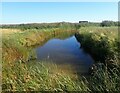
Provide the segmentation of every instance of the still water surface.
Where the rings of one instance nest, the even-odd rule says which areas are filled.
[[[68,65],[72,66],[70,67],[77,71],[77,73],[84,74],[88,73],[89,68],[90,68],[94,61],[89,54],[87,54],[81,47],[80,49],[80,44],[76,39],[74,35],[69,37],[68,37],[65,39],[60,39],[56,38],[48,40],[48,42],[47,42],[42,46],[36,48],[37,58],[39,60],[50,60],[54,63],[58,65],[62,65],[63,66]]]

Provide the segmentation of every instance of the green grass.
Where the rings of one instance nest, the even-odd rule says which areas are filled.
[[[72,79],[68,74],[59,72],[57,69],[58,69],[56,65],[54,64],[49,65],[49,67],[44,63],[46,62],[37,62],[39,61],[34,62],[34,64],[30,62],[28,63],[23,63],[20,61],[13,64],[9,64],[9,68],[4,68],[7,66],[4,66],[3,71],[3,80],[2,89],[5,91],[33,91],[31,90],[38,91],[78,91],[76,90],[83,91],[89,91],[89,90],[86,84],[82,81],[78,79]],[[54,71],[52,70],[54,67]],[[58,72],[56,72],[57,70]]]
[[[120,89],[120,84],[119,86],[120,82],[120,72],[119,74],[120,70],[120,69],[119,65],[118,67],[115,67],[111,69],[110,69],[106,66],[100,63],[96,65],[97,69],[94,73],[90,78],[89,83],[89,87],[91,90],[92,91],[99,91],[104,92],[102,91],[111,92],[115,92],[119,93]]]
[[[82,78],[82,76],[78,78],[72,78],[68,73],[60,72],[57,66],[58,65],[56,65],[52,63],[49,65],[45,63],[47,62],[35,61],[34,62],[30,61],[29,63],[24,63],[21,61],[19,61],[13,64],[9,64],[3,65],[3,72],[2,87],[3,91],[65,91],[84,91],[88,92],[93,91],[101,91],[101,92],[104,91],[120,91],[120,84],[119,86],[120,80],[120,75],[119,70],[115,68],[110,70],[112,71],[110,72],[106,66],[100,64],[96,65],[97,68],[93,75],[91,76],[90,77],[89,81],[88,81],[84,78]]]

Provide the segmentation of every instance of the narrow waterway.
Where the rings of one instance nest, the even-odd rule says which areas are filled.
[[[42,46],[38,46],[36,49],[37,56],[37,60],[48,60],[48,62],[51,61],[56,64],[62,66],[60,67],[64,67],[68,65],[72,68],[71,69],[75,70],[76,72],[80,74],[84,74],[88,73],[89,68],[90,68],[94,61],[90,55],[85,52],[81,47],[80,49],[80,44],[76,39],[74,35],[69,37],[68,37],[64,39],[62,39],[54,38],[49,40]]]

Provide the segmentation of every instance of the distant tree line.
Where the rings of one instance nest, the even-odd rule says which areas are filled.
[[[10,28],[15,29],[13,28],[18,29],[23,29],[21,30],[31,29],[35,29],[50,28],[61,28],[59,27],[64,28],[68,27],[66,28],[70,27],[68,28],[72,27],[71,28],[73,27],[77,29],[79,29],[81,27],[95,26],[104,27],[116,26],[120,26],[120,24],[118,22],[110,21],[102,21],[101,23],[99,22],[93,22],[83,21],[79,21],[79,23],[73,23],[65,22],[51,23],[37,23],[25,24],[21,24],[7,25],[0,25],[0,28]]]
[[[1,25],[0,27],[3,28],[10,28],[15,29],[13,28],[17,29],[21,29],[23,30],[30,29],[38,29],[51,28],[71,28],[76,27],[76,24],[67,22],[60,22],[58,23],[35,23],[27,24],[23,24],[9,25]]]
[[[118,22],[110,21],[102,21],[101,25],[102,27],[107,26],[107,27],[112,26],[118,26]]]
[[[110,21],[104,20],[106,21],[98,22],[93,22],[83,21],[79,21],[81,27],[92,26],[98,26],[105,27],[116,26],[120,26],[120,24],[117,20],[116,22],[114,21]]]

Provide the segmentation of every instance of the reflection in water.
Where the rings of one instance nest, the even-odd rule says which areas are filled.
[[[75,37],[76,36],[70,36],[72,37],[68,37],[68,38],[63,40],[59,39],[52,39],[50,40],[42,46],[36,48],[37,58],[37,59],[42,60],[52,60],[52,62],[62,66],[69,65],[71,65],[72,69],[75,69],[77,72],[78,73],[84,74],[88,72],[89,66],[90,68],[93,63],[93,59],[86,53],[80,48],[80,43],[78,43]]]

